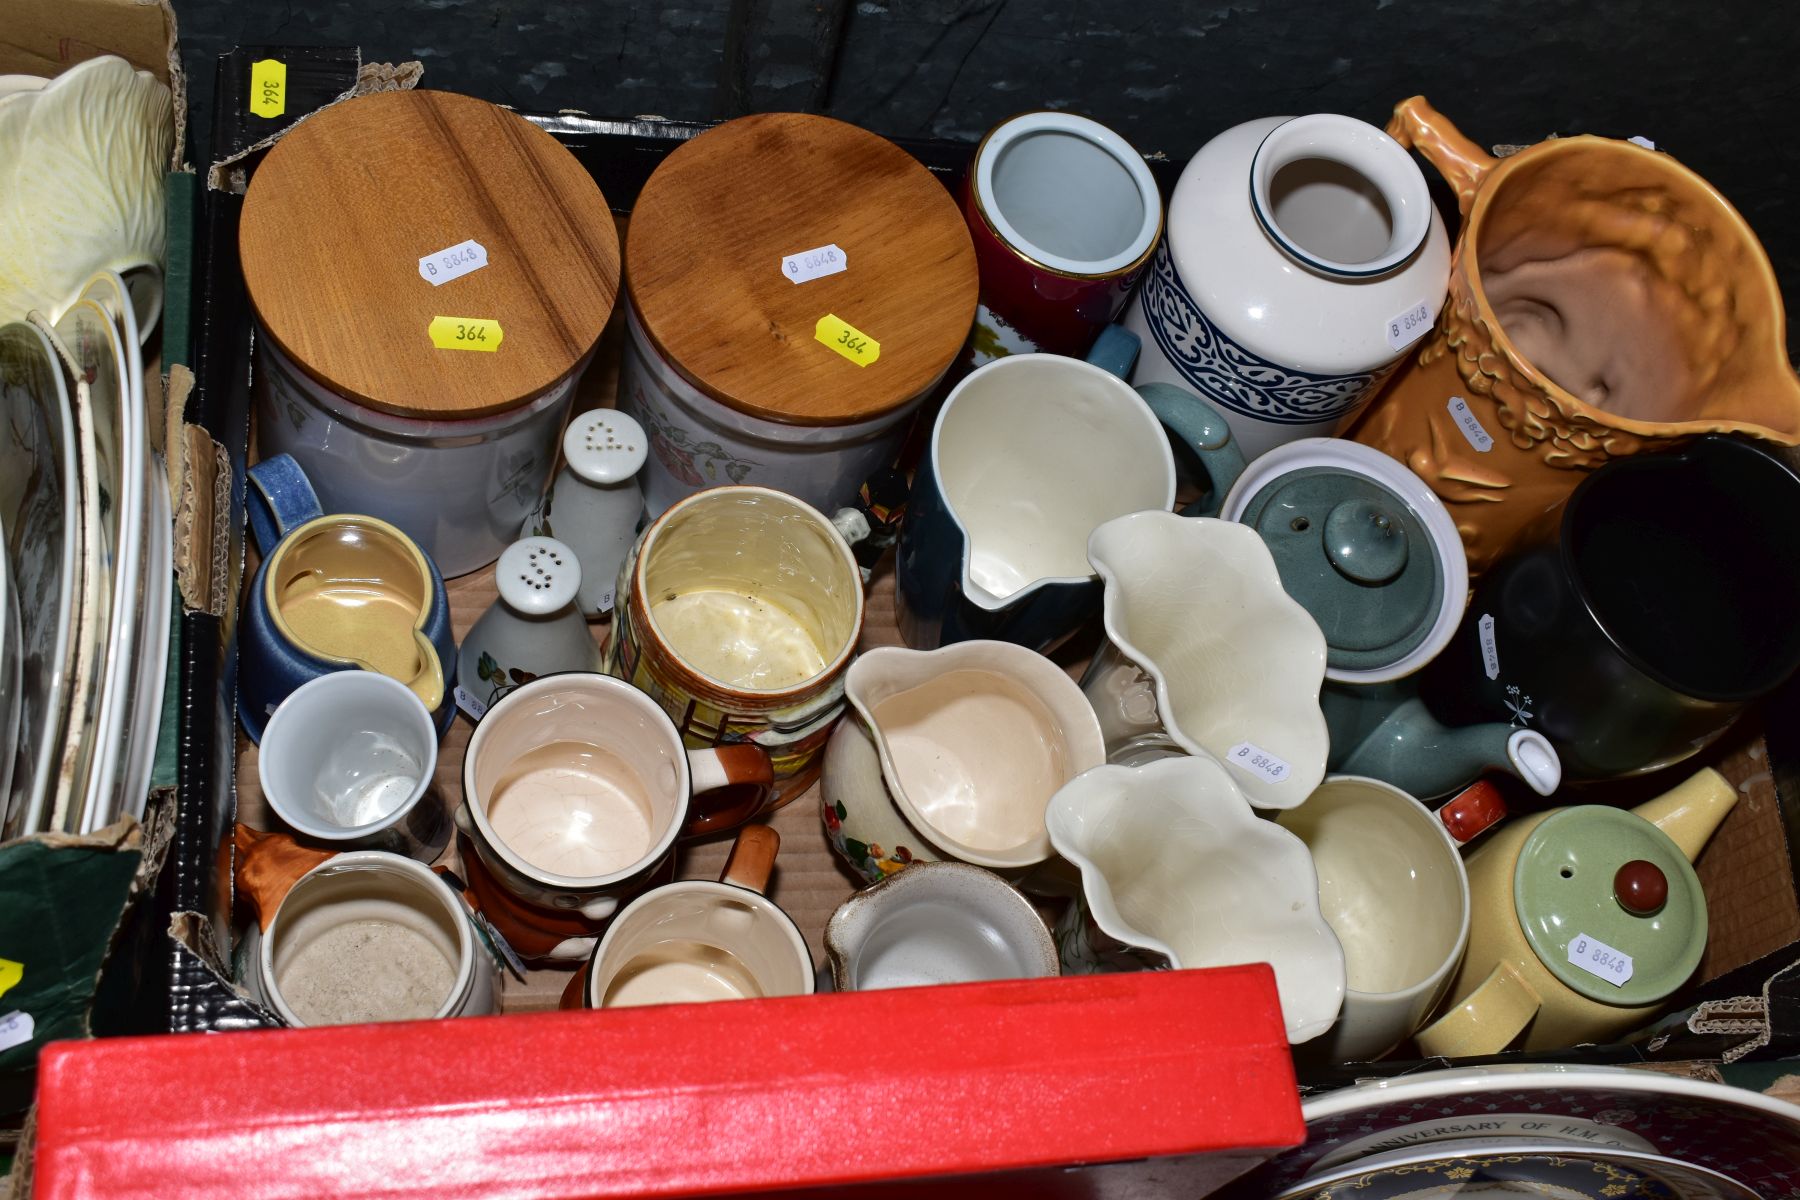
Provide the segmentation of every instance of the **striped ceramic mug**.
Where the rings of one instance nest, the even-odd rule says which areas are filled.
[[[716,833],[748,822],[794,798],[816,779],[824,745],[844,709],[843,677],[859,641],[864,609],[861,575],[844,535],[820,511],[785,493],[752,485],[712,488],[676,502],[646,529],[621,568],[612,633],[605,650],[605,670],[651,695],[673,721],[691,748],[747,742],[763,747],[773,761],[777,789],[767,803],[703,808],[699,797],[688,830],[694,834]]]

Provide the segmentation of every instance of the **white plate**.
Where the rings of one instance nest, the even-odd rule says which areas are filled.
[[[112,601],[116,543],[118,539],[118,455],[116,405],[97,405],[85,370],[44,315],[34,311],[27,319],[46,334],[65,373],[76,429],[77,465],[81,508],[76,619],[72,628],[74,663],[47,826],[47,830],[66,832],[78,825],[95,759],[95,739]]]
[[[0,825],[4,824],[17,745],[20,699],[21,668],[20,657],[20,628],[17,595],[5,540],[4,521],[0,519]]]
[[[138,648],[136,700],[129,723],[129,750],[123,780],[119,813],[127,813],[139,820],[143,818],[159,740],[171,630],[170,625],[174,584],[172,515],[166,471],[160,458],[151,454],[147,496],[148,534],[144,564],[145,594]]]
[[[97,719],[90,732],[89,769],[79,805],[72,805],[66,826],[69,831],[89,830],[108,824],[119,808],[119,789],[128,736],[127,721],[135,699],[137,637],[144,597],[143,556],[147,514],[144,493],[148,446],[142,402],[128,391],[133,377],[129,361],[139,353],[135,341],[126,343],[110,312],[96,297],[117,308],[123,293],[115,275],[92,280],[83,298],[57,322],[57,333],[87,385],[99,453],[102,539],[113,551],[110,593],[102,599],[105,616],[103,651],[99,666]]]
[[[1333,1092],[1303,1105],[1308,1135],[1306,1143],[1254,1171],[1232,1195],[1263,1197],[1280,1195],[1304,1181],[1323,1187],[1325,1180],[1393,1164],[1389,1156],[1402,1149],[1421,1154],[1424,1161],[1467,1150],[1472,1137],[1503,1148],[1526,1140],[1550,1144],[1570,1155],[1682,1164],[1720,1174],[1762,1197],[1800,1194],[1800,1108],[1747,1090],[1684,1079],[1646,1070],[1544,1064],[1462,1068],[1418,1073]],[[1407,1194],[1340,1189],[1332,1197]],[[1539,1196],[1582,1195],[1539,1189]]]
[[[5,822],[5,836],[41,830],[62,743],[61,730],[72,673],[73,629],[77,599],[80,522],[74,424],[62,372],[46,337],[34,326],[18,323],[0,327],[0,523],[4,524],[19,604],[21,672],[18,745],[11,796]]]
[[[1549,1138],[1469,1138],[1391,1151],[1313,1177],[1280,1194],[1275,1200],[1425,1200],[1446,1197],[1530,1197],[1574,1200],[1762,1200],[1757,1193],[1719,1173],[1658,1155],[1620,1149],[1598,1149]]]

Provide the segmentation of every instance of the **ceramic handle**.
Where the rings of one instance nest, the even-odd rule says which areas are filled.
[[[575,909],[586,919],[597,922],[609,919],[617,910],[619,906],[618,896],[606,895],[589,901]]]
[[[1193,392],[1167,383],[1140,384],[1135,389],[1163,425],[1197,456],[1207,475],[1210,487],[1205,498],[1181,509],[1183,516],[1216,516],[1225,498],[1245,468],[1244,454],[1232,437],[1229,425],[1216,408]]]
[[[1416,1036],[1420,1048],[1426,1055],[1452,1058],[1496,1054],[1504,1050],[1537,1014],[1543,1002],[1523,977],[1508,963],[1500,962],[1475,991]]]
[[[1464,135],[1421,96],[1414,96],[1397,104],[1385,131],[1404,147],[1416,150],[1437,169],[1456,194],[1460,212],[1466,216],[1485,177],[1498,161]]]
[[[1108,325],[1102,331],[1085,357],[1086,361],[1122,379],[1128,379],[1140,353],[1141,342],[1137,335],[1119,325]]]
[[[444,700],[446,688],[446,670],[432,641],[421,631],[414,630],[415,648],[419,662],[419,670],[412,679],[405,681],[407,686],[423,703],[427,711],[435,717]]]
[[[743,829],[738,835],[720,877],[720,882],[763,894],[773,870],[780,843],[779,834],[771,827],[764,825],[752,825]]]
[[[298,464],[289,454],[279,454],[263,460],[248,469],[249,487],[246,492],[246,513],[251,531],[260,553],[266,557],[287,533],[297,526],[323,515],[322,507],[309,481]]]
[[[693,801],[682,837],[689,838],[727,830],[754,818],[765,810],[774,793],[774,772],[771,758],[762,747],[746,742],[687,752],[692,782]]]

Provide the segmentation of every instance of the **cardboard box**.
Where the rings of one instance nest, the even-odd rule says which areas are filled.
[[[214,144],[221,156],[202,206],[201,255],[209,263],[197,320],[197,383],[188,413],[215,450],[213,546],[193,562],[194,631],[184,662],[180,818],[161,913],[174,937],[166,1014],[171,1030],[222,1030],[257,1026],[270,1020],[226,983],[231,932],[231,831],[235,819],[268,828],[255,786],[254,751],[236,733],[232,702],[233,666],[226,652],[245,564],[241,533],[243,468],[249,448],[250,334],[234,238],[242,191],[272,133],[355,88],[406,86],[417,76],[406,69],[368,67],[349,50],[247,47],[222,58]],[[1781,801],[1757,724],[1749,720],[1708,757],[1742,788],[1744,799],[1699,862],[1714,912],[1714,935],[1694,998],[1720,1001],[1759,993],[1776,968],[1800,958],[1800,905]],[[531,1039],[553,1026],[510,1016],[497,1022],[449,1022],[430,1035],[382,1031],[310,1032],[254,1041],[271,1047],[267,1064],[297,1064],[287,1045],[332,1046],[359,1053],[393,1039],[417,1053],[414,1064],[440,1086],[442,1103],[520,1103],[531,1091],[468,1093],[462,1076],[444,1066],[463,1046],[512,1048],[520,1063],[534,1059]],[[593,172],[616,209],[627,210],[657,161],[701,127],[656,121],[611,122],[566,115],[539,119]],[[773,894],[805,930],[817,957],[824,919],[856,886],[825,846],[812,794],[775,816],[786,842]],[[289,64],[289,111],[274,127],[246,114],[250,62],[270,55]],[[930,1013],[907,1063],[929,1055],[931,1022],[960,1020],[968,989],[916,993],[893,1019],[909,1022]],[[115,1068],[179,1063],[182,1071],[226,1070],[250,1049],[219,1051],[220,1058],[151,1046],[112,1060]],[[616,319],[583,383],[578,408],[608,402],[616,380],[619,330]],[[541,970],[508,987],[507,1012],[553,1008],[567,973]],[[449,585],[459,639],[494,595],[490,573],[477,573]],[[115,1047],[92,1047],[55,1060],[68,1097],[90,1097],[101,1075],[82,1055],[114,1052]],[[892,641],[892,579],[878,571],[869,606],[869,645]],[[470,726],[460,718],[439,759],[438,787],[454,801]],[[966,163],[971,148],[940,143],[903,144],[952,183]],[[1399,1060],[1308,1075],[1314,1087],[1418,1069],[1421,1064]],[[1624,1045],[1584,1048],[1536,1057],[1596,1062],[1640,1059],[1653,1050]],[[1035,1129],[1041,1142],[1075,1156],[1081,1111]],[[716,875],[726,848],[715,842],[693,847],[682,864],[687,876]],[[63,1139],[101,1139],[102,1129],[47,1121],[46,1154],[60,1154]],[[858,996],[780,1002],[778,1012],[815,1013],[822,1023]],[[1702,1040],[1703,1052],[1722,1055],[1747,1042],[1755,1031],[1737,1030]],[[1026,984],[1051,1008],[1083,981]],[[1011,1161],[970,1159],[933,1168],[1003,1170]],[[259,1079],[241,1073],[214,1081],[248,1088],[261,1106]],[[663,1076],[657,1085],[706,1086],[703,1074]],[[260,1108],[271,1123],[323,1114],[303,1107],[280,1118],[276,1107]],[[613,1014],[555,1018],[605,1030]],[[752,1025],[775,1008],[727,1005]],[[805,1096],[804,1081],[777,1074],[768,1083]],[[1146,977],[1141,1002],[1155,1009],[1154,988],[1175,986]],[[877,1052],[868,1061],[869,1078],[881,1078],[889,1058]],[[978,1126],[991,1119],[984,1108],[969,1107],[962,1119]],[[151,1138],[152,1112],[131,1127],[133,1137]],[[359,1114],[407,1129],[412,1116]],[[1773,1045],[1794,1044],[1800,1029],[1775,1030]],[[781,1180],[746,1177],[736,1183],[772,1187]],[[411,1093],[419,1108],[431,1107],[433,1092]],[[1259,1094],[1268,1077],[1241,1080]],[[1146,1094],[1167,1082],[1146,1079]],[[1056,1026],[1074,1040],[1077,1026]],[[264,1078],[287,1082],[279,1068]]]
[[[10,1142],[31,1099],[37,1053],[50,1040],[86,1037],[101,1020],[93,1012],[107,959],[121,964],[120,984],[134,971],[136,957],[117,948],[133,941],[120,927],[133,902],[153,884],[167,838],[156,815],[173,816],[153,800],[146,830],[128,818],[88,838],[41,834],[0,845],[0,957],[22,965],[19,977],[0,994],[0,1019],[16,1011],[32,1019],[32,1037],[0,1049],[0,1142]],[[169,179],[169,248],[164,317],[146,349],[146,385],[152,444],[164,444],[165,369],[184,360],[191,246],[186,217],[191,213],[192,177],[181,173],[186,105],[172,9],[158,0],[16,0],[0,25],[0,72],[55,76],[76,64],[103,55],[119,55],[172,88],[176,134]],[[175,757],[174,686],[169,686],[158,756],[164,799],[172,791]],[[177,661],[178,638],[172,641],[170,667]],[[135,1010],[140,999],[132,994],[124,999]]]

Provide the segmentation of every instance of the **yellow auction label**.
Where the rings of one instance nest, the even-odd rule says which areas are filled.
[[[880,344],[835,315],[828,314],[819,318],[815,328],[815,339],[857,365],[866,366],[878,360],[880,353]]]
[[[444,350],[496,351],[503,339],[503,332],[497,319],[437,316],[429,323],[428,332],[434,347]]]
[[[285,64],[277,60],[265,59],[252,63],[249,111],[254,115],[266,118],[278,117],[285,113],[285,95],[286,73]]]
[[[0,958],[0,997],[23,980],[24,964],[10,959]]]

